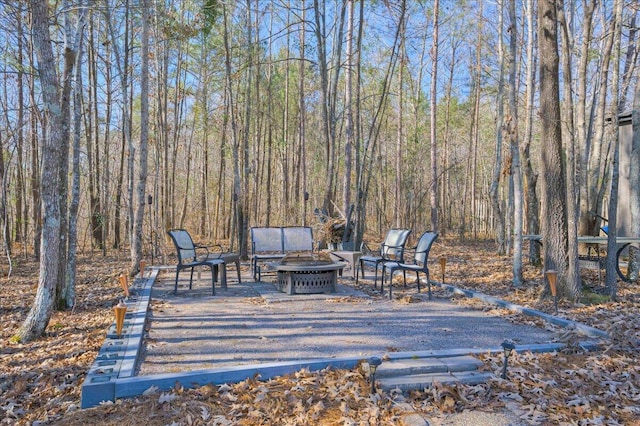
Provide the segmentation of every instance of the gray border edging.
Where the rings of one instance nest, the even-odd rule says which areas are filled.
[[[149,268],[150,272],[148,277],[136,278],[131,287],[131,295],[125,302],[127,306],[122,336],[116,336],[115,322],[109,327],[105,341],[84,380],[81,391],[81,408],[88,408],[98,405],[103,401],[115,401],[116,383],[124,377],[134,377],[144,336],[144,329],[146,321],[152,286],[158,274],[158,269]]]
[[[110,326],[104,343],[86,377],[81,389],[81,408],[90,408],[98,405],[104,401],[113,401],[117,398],[138,396],[153,386],[161,390],[170,390],[178,382],[187,388],[199,385],[238,382],[257,375],[263,380],[296,372],[304,368],[313,371],[321,370],[329,367],[350,369],[369,357],[354,357],[313,359],[190,371],[142,376],[135,375],[143,342],[145,325],[150,301],[151,289],[162,267],[150,267],[149,277],[136,279],[133,286],[135,294],[127,303],[128,311],[123,332],[124,338],[119,338],[115,334],[115,324]],[[563,327],[573,326],[582,333],[590,337],[609,338],[608,334],[600,330],[575,322],[552,316],[543,312],[524,307],[473,291],[463,290],[447,284],[431,281],[431,283],[454,293],[470,297],[520,313],[539,317],[550,323]],[[477,348],[396,352],[368,355],[390,360],[418,358],[441,358],[503,352],[502,347],[486,349]],[[558,351],[567,346],[561,343],[516,345],[515,351],[537,353]],[[584,342],[580,344],[585,351],[597,349],[597,343]]]
[[[525,315],[538,317],[551,324],[563,327],[573,326],[581,333],[588,337],[604,339],[610,339],[608,333],[593,327],[588,326],[574,321],[558,317],[530,308],[525,307],[474,291],[460,289],[454,286],[434,281],[430,281],[432,285],[436,285],[456,294],[463,295],[467,297],[479,299],[487,303],[508,309],[515,312],[521,313]]]

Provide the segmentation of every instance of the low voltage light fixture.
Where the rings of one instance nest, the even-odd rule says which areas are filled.
[[[554,299],[554,303],[555,315],[559,314],[558,313],[558,304],[557,285],[556,287],[558,273],[554,270],[549,270],[545,272],[549,285],[550,289],[553,299]]]
[[[374,394],[376,393],[375,384],[375,375],[377,368],[381,365],[382,361],[379,357],[371,357],[368,359],[369,371],[369,375],[371,383],[371,393]]]
[[[439,260],[440,265],[442,274],[442,282],[444,285],[445,281],[445,274],[446,268],[447,258],[443,256],[444,257],[440,257]]]
[[[507,377],[507,371],[508,359],[511,353],[515,348],[515,344],[512,342],[506,340],[501,343],[503,350],[504,355],[503,368],[501,378],[506,379]]]

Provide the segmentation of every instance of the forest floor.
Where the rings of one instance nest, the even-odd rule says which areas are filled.
[[[38,263],[16,257],[11,277],[7,278],[5,269],[0,284],[0,424],[227,425],[398,425],[406,412],[398,405],[399,395],[371,394],[367,378],[359,370],[345,371],[329,369],[313,373],[306,371],[264,382],[252,379],[236,384],[185,389],[178,384],[172,391],[163,393],[148,391],[146,395],[85,410],[79,410],[81,385],[105,338],[107,328],[113,321],[112,307],[121,295],[117,277],[128,267],[128,259],[122,254],[104,257],[96,255],[78,260],[77,306],[71,311],[54,313],[45,336],[33,342],[21,343],[12,338],[28,313],[37,287]],[[572,330],[557,330],[558,340],[567,344],[567,349],[559,353],[517,353],[511,357],[508,380],[501,379],[502,355],[482,355],[486,370],[496,372],[494,380],[478,385],[435,385],[429,389],[403,396],[404,402],[426,419],[441,419],[452,413],[475,412],[499,413],[508,412],[523,424],[640,425],[640,283],[619,283],[616,302],[605,296],[596,271],[583,271],[583,298],[579,303],[559,302],[559,316],[607,331],[613,337],[597,352],[582,352],[576,343],[584,339]],[[493,242],[463,242],[442,239],[432,249],[432,279],[440,281],[441,275],[438,257],[447,256],[446,282],[461,288],[471,289],[550,313],[554,311],[552,300],[539,301],[542,282],[541,268],[524,264],[525,284],[516,289],[511,285],[512,257],[498,256]],[[440,294],[435,297],[448,297],[473,309],[484,309],[513,321],[549,328],[540,321],[462,297]],[[395,294],[396,299],[411,298],[400,286]],[[370,282],[359,285],[376,297],[385,297],[371,290]]]

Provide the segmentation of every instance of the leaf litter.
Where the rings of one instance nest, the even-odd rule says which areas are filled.
[[[44,338],[26,344],[14,343],[11,339],[28,313],[37,287],[38,263],[20,258],[11,279],[2,276],[0,365],[0,424],[41,425],[47,424],[184,425],[400,425],[405,412],[401,403],[434,422],[451,414],[476,410],[495,413],[507,411],[517,416],[522,424],[631,425],[640,423],[640,285],[636,283],[618,283],[618,301],[600,298],[598,303],[572,303],[560,299],[558,307],[560,316],[607,331],[612,338],[601,351],[585,353],[576,344],[581,338],[574,329],[558,330],[558,340],[567,343],[568,349],[559,353],[514,353],[509,360],[508,379],[501,379],[502,354],[482,354],[483,370],[496,373],[490,382],[474,385],[447,385],[436,383],[428,389],[403,395],[397,392],[371,394],[367,375],[359,368],[352,370],[327,369],[317,372],[303,371],[261,382],[257,376],[236,384],[207,385],[187,390],[179,384],[165,393],[152,388],[139,397],[107,403],[91,409],[80,410],[80,387],[104,340],[107,328],[113,320],[112,308],[122,295],[117,276],[129,266],[125,256],[78,259],[77,306],[71,311],[54,313]],[[477,291],[552,314],[554,310],[553,301],[539,298],[542,282],[541,269],[530,265],[524,265],[525,284],[519,288],[511,286],[511,258],[497,255],[491,242],[455,242],[442,239],[432,250],[431,259],[447,256],[446,283]],[[434,297],[449,298],[470,308],[491,311],[516,322],[548,328],[547,323],[434,288]],[[603,294],[596,271],[582,271],[586,291]],[[400,304],[413,303],[416,290],[395,284],[395,300]],[[434,260],[431,278],[441,282],[441,271]],[[358,288],[371,292],[370,283],[361,282]],[[362,303],[346,298],[336,303]],[[373,297],[386,297],[372,292]]]

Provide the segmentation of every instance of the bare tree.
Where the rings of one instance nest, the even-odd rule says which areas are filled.
[[[565,93],[563,106],[565,129],[563,136],[565,142],[566,168],[567,222],[569,239],[567,243],[568,257],[568,264],[566,278],[568,282],[580,282],[578,258],[577,229],[577,221],[579,216],[578,203],[576,195],[577,182],[576,167],[576,143],[575,139],[573,98],[571,89],[572,77],[571,50],[574,43],[565,18],[564,0],[558,0],[558,20],[561,27],[562,45],[563,80]]]
[[[149,125],[149,42],[150,10],[148,0],[142,0],[142,26],[141,49],[142,63],[141,63],[140,124],[139,169],[137,188],[137,206],[133,220],[131,240],[131,260],[130,273],[133,275],[139,271],[139,264],[142,257],[142,229],[146,200],[145,194],[146,192],[148,153]]]
[[[503,8],[499,7],[500,12],[498,20],[498,60],[499,64],[497,90],[496,95],[496,110],[497,112],[495,141],[496,139],[495,158],[493,168],[493,175],[489,193],[496,223],[497,252],[501,255],[506,253],[507,243],[505,216],[502,206],[502,202],[500,198],[500,183],[503,165],[503,134],[502,129],[504,122],[504,76],[505,60],[503,34]],[[481,41],[479,38],[476,45],[476,61],[474,73],[476,82],[474,106],[474,125],[472,129],[472,135],[471,139],[475,142],[478,137],[479,106],[480,88],[480,84],[482,71],[481,54]]]
[[[514,226],[513,267],[513,282],[514,286],[519,286],[523,284],[522,267],[522,240],[523,218],[523,195],[522,174],[520,160],[520,152],[518,128],[517,88],[516,75],[516,60],[518,31],[517,30],[515,0],[508,0],[509,30],[508,70],[509,80],[508,102],[509,108],[509,115],[505,124],[507,133],[509,137],[511,152],[511,173],[513,181],[514,197],[514,213],[513,222]]]
[[[433,36],[431,52],[432,65],[430,95],[430,134],[431,138],[430,159],[431,167],[430,210],[431,230],[436,231],[439,229],[438,216],[438,182],[437,151],[436,132],[437,124],[436,120],[437,116],[437,89],[438,85],[437,80],[438,58],[439,30],[439,0],[435,0],[433,6],[433,13],[434,17],[433,28]]]
[[[68,251],[68,258],[66,268],[66,279],[64,292],[65,302],[67,307],[71,307],[75,305],[75,284],[76,272],[78,213],[80,202],[80,155],[82,120],[82,77],[81,68],[83,53],[83,43],[85,22],[87,11],[82,2],[80,2],[79,14],[75,32],[74,49],[77,53],[75,68],[75,79],[73,111],[73,128],[72,195],[69,210]]]
[[[618,233],[617,226],[618,197],[619,175],[619,159],[620,155],[619,132],[618,116],[620,112],[619,103],[619,91],[620,71],[622,0],[614,0],[614,12],[612,17],[613,27],[613,42],[612,53],[613,59],[612,82],[612,96],[609,110],[610,118],[607,125],[609,138],[612,139],[613,149],[613,159],[611,167],[611,187],[610,200],[608,208],[609,224],[607,247],[606,277],[605,277],[607,292],[614,301],[617,296],[617,281],[618,277],[616,268],[617,256],[616,246]]]
[[[24,322],[16,334],[21,341],[29,341],[43,334],[52,314],[60,272],[64,266],[61,262],[62,256],[60,252],[62,233],[61,203],[66,199],[60,192],[62,186],[60,180],[62,162],[68,160],[62,156],[64,151],[62,147],[67,143],[64,119],[65,115],[63,102],[67,102],[67,111],[69,99],[63,99],[49,29],[49,11],[48,2],[44,0],[34,0],[31,4],[34,43],[39,65],[38,70],[42,88],[42,93],[49,131],[43,142],[43,159],[41,192],[44,209],[44,217],[38,286],[34,302]],[[65,64],[74,64],[76,53],[70,46],[65,46]]]
[[[540,57],[540,98],[541,138],[542,198],[542,236],[544,243],[544,265],[547,270],[556,270],[558,274],[558,294],[572,300],[576,299],[580,291],[576,282],[570,283],[566,280],[568,235],[565,180],[563,158],[559,90],[559,65],[556,3],[552,0],[538,0],[538,41]],[[547,282],[545,294],[551,295]]]
[[[535,72],[537,61],[537,57],[534,52],[535,40],[534,15],[535,16],[533,0],[526,0],[526,7],[527,35],[527,51],[526,88],[525,115],[524,119],[525,123],[525,129],[523,137],[522,150],[522,165],[524,170],[525,184],[525,193],[527,232],[530,234],[539,234],[540,231],[539,208],[538,196],[536,191],[538,175],[532,164],[530,150],[532,138],[533,120],[533,111],[535,91]],[[532,264],[536,265],[540,264],[540,245],[535,241],[531,240],[529,247],[529,260]]]

